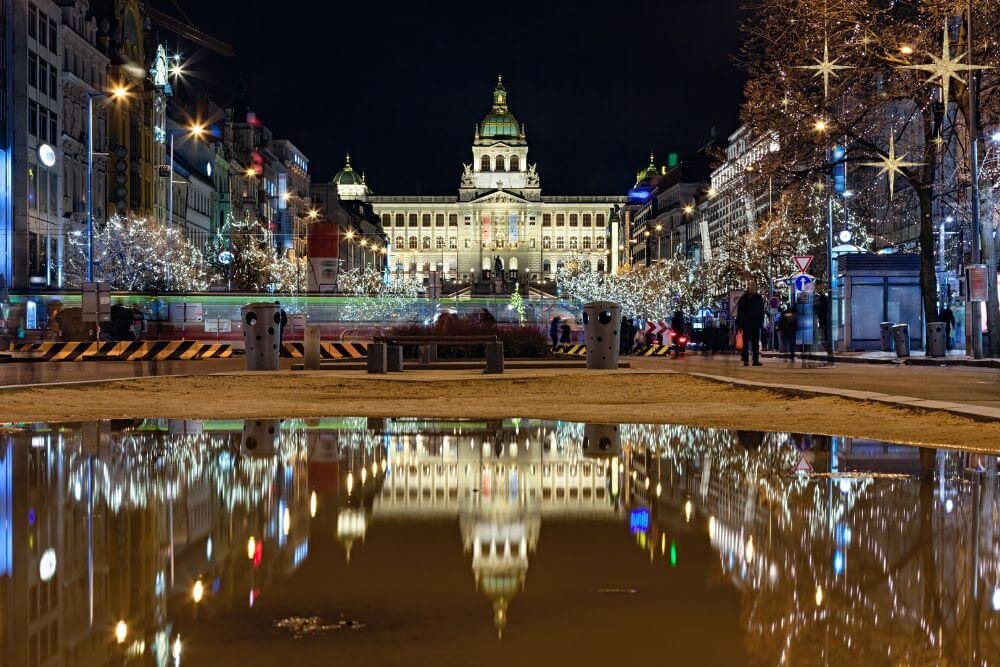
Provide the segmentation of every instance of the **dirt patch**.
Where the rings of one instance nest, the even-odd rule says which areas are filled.
[[[372,379],[360,373],[291,372],[147,378],[67,386],[3,391],[0,422],[67,421],[107,418],[267,418],[338,416],[474,418],[519,417],[590,422],[682,423],[701,426],[846,435],[909,443],[1000,450],[1000,422],[981,422],[941,412],[913,410],[831,397],[792,397],[769,391],[741,388],[679,374],[612,371],[557,370],[553,371],[514,371],[497,378],[474,373],[436,372],[413,373],[390,379]]]

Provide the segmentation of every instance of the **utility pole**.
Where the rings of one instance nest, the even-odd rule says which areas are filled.
[[[968,120],[969,124],[972,191],[971,214],[973,225],[972,246],[973,264],[979,264],[982,260],[982,231],[980,207],[979,172],[979,150],[978,93],[978,77],[976,71],[972,68],[974,55],[973,46],[973,0],[967,0],[967,45],[969,64],[969,109]],[[971,309],[970,315],[972,354],[975,359],[983,358],[981,311],[980,303],[969,300],[970,293],[968,284],[966,288],[967,302],[967,309]],[[988,280],[995,283],[995,279],[988,276]],[[990,291],[996,290],[995,285]],[[989,249],[988,254],[993,255]]]

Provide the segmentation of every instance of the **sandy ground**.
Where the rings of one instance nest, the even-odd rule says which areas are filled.
[[[520,417],[599,422],[681,423],[704,426],[846,435],[893,441],[1000,451],[1000,422],[983,422],[938,412],[913,410],[838,398],[789,396],[762,390],[744,389],[684,375],[663,372],[558,370],[550,371],[511,371],[502,376],[486,376],[477,373],[418,371],[388,379],[373,379],[360,372],[290,372],[142,378],[72,386],[13,389],[0,393],[0,422],[61,421],[106,418],[217,418],[353,416],[406,416],[448,418],[483,418]]]

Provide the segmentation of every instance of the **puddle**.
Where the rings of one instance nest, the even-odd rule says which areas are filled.
[[[463,421],[340,418],[308,420],[191,421],[151,420],[20,426],[0,434],[0,653],[10,665],[164,665],[327,664],[339,659],[355,664],[613,664],[635,659],[680,664],[1000,664],[1000,487],[996,457],[847,438],[655,425],[607,425],[529,420]]]

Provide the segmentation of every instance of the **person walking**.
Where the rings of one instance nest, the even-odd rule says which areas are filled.
[[[566,345],[571,344],[572,330],[568,321],[569,320],[563,320],[561,327],[561,344]]]
[[[795,357],[796,336],[798,324],[798,315],[793,305],[784,309],[781,314],[777,324],[779,332],[789,353],[788,361],[795,362]]]
[[[949,350],[953,349],[952,338],[952,332],[956,321],[955,316],[949,304],[946,304],[939,314],[939,321],[946,325],[946,349]]]
[[[634,337],[633,327],[627,317],[623,316],[620,324],[619,335],[619,355],[627,355],[631,350],[631,342]]]
[[[707,356],[710,352],[714,353],[716,346],[716,340],[718,332],[714,317],[710,315],[705,318],[702,337],[702,353]]]
[[[559,342],[560,326],[560,319],[557,315],[551,319],[549,333],[553,348],[557,347]]]
[[[737,302],[737,311],[736,324],[737,330],[742,332],[743,340],[742,360],[744,366],[748,366],[751,352],[754,366],[761,366],[760,359],[760,339],[766,310],[766,306],[755,281],[749,281],[747,289]]]

